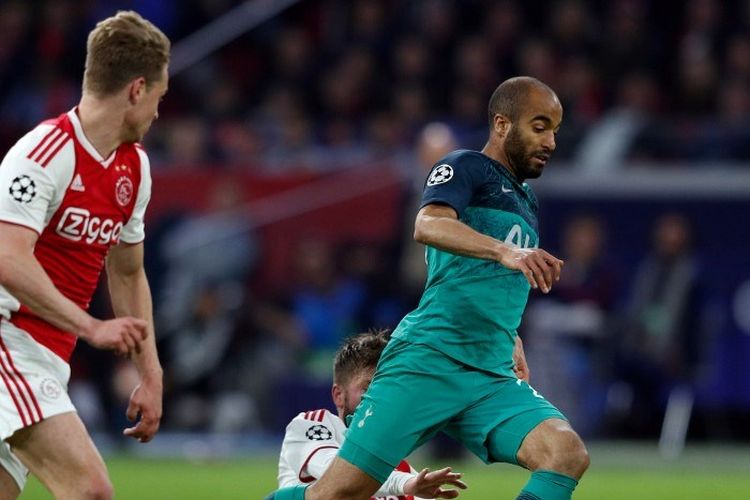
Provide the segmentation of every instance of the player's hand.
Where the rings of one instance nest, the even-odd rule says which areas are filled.
[[[528,248],[520,248],[507,245],[501,253],[500,263],[510,269],[521,271],[529,282],[532,288],[541,290],[545,294],[549,292],[554,282],[558,281],[560,277],[562,267],[564,262],[542,249]]]
[[[127,428],[123,431],[123,435],[134,438],[143,443],[150,441],[158,431],[162,414],[162,388],[161,381],[147,381],[143,380],[133,391],[130,397],[130,401],[126,413],[127,418],[131,421],[137,421],[133,427]]]
[[[140,345],[147,337],[147,322],[141,319],[130,317],[123,317],[105,321],[97,321],[93,329],[81,337],[93,346],[99,349],[110,350],[121,356],[126,356],[132,353],[140,353]]]
[[[451,467],[445,468],[431,472],[426,468],[421,470],[418,475],[408,480],[404,486],[404,493],[423,498],[455,498],[459,496],[460,492],[455,489],[445,489],[441,487],[444,485],[451,485],[461,489],[466,489],[467,485],[461,480],[462,473],[453,473]]]
[[[518,379],[522,380],[529,383],[530,379],[530,370],[526,361],[523,345],[521,338],[517,335],[512,355],[513,363],[514,363],[513,370]]]

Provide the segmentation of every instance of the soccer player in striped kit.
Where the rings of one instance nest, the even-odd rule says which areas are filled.
[[[88,38],[82,97],[77,107],[32,129],[11,148],[0,165],[0,500],[17,498],[30,471],[59,499],[110,499],[114,493],[105,465],[68,397],[69,361],[77,339],[132,359],[141,379],[131,396],[126,416],[137,422],[123,434],[147,443],[158,430],[162,409],[162,372],[154,341],[151,295],[143,267],[144,214],[151,194],[149,159],[139,143],[158,114],[158,104],[167,90],[170,41],[157,27],[134,12],[121,12],[98,23]],[[86,312],[101,273],[106,268],[115,319],[102,322]]]

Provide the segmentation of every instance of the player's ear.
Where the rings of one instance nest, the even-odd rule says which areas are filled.
[[[334,404],[337,408],[344,408],[344,392],[343,387],[335,383],[334,383],[332,387],[332,397]]]
[[[493,129],[496,134],[501,138],[505,138],[509,130],[511,125],[511,121],[505,116],[501,114],[495,114],[493,121]]]
[[[129,84],[128,89],[128,99],[131,104],[136,104],[146,92],[146,82],[144,77],[139,77],[134,80]]]

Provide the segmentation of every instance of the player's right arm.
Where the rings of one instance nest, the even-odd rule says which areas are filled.
[[[73,333],[98,348],[113,350],[123,355],[136,350],[144,338],[146,333],[144,321],[128,318],[123,320],[101,321],[92,317],[58,291],[32,252],[39,235],[31,229],[0,220],[0,284],[22,303],[28,307],[37,315],[60,329]]]
[[[40,317],[56,327],[76,335],[99,348],[113,350],[120,354],[126,354],[137,349],[146,332],[144,321],[129,318],[107,321],[96,320],[59,292],[34,255],[34,247],[51,214],[59,204],[73,173],[74,154],[70,143],[60,151],[60,155],[69,155],[69,160],[57,165],[44,167],[30,159],[34,150],[51,128],[40,126],[25,136],[8,152],[0,165],[0,283],[10,294]],[[33,186],[23,197],[19,191],[19,182]]]
[[[533,288],[539,288],[545,293],[549,292],[554,281],[559,279],[562,262],[544,250],[536,248],[521,248],[507,244],[488,235],[480,233],[460,220],[461,213],[468,207],[476,192],[481,189],[486,180],[487,167],[475,152],[453,152],[435,165],[428,178],[423,195],[422,206],[416,217],[414,235],[415,241],[458,255],[496,261],[507,268],[522,272]]]

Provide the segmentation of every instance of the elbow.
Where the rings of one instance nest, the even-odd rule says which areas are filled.
[[[413,237],[416,242],[423,244],[428,244],[428,235],[426,229],[425,231],[424,223],[421,223],[420,219],[417,219],[414,230]]]

